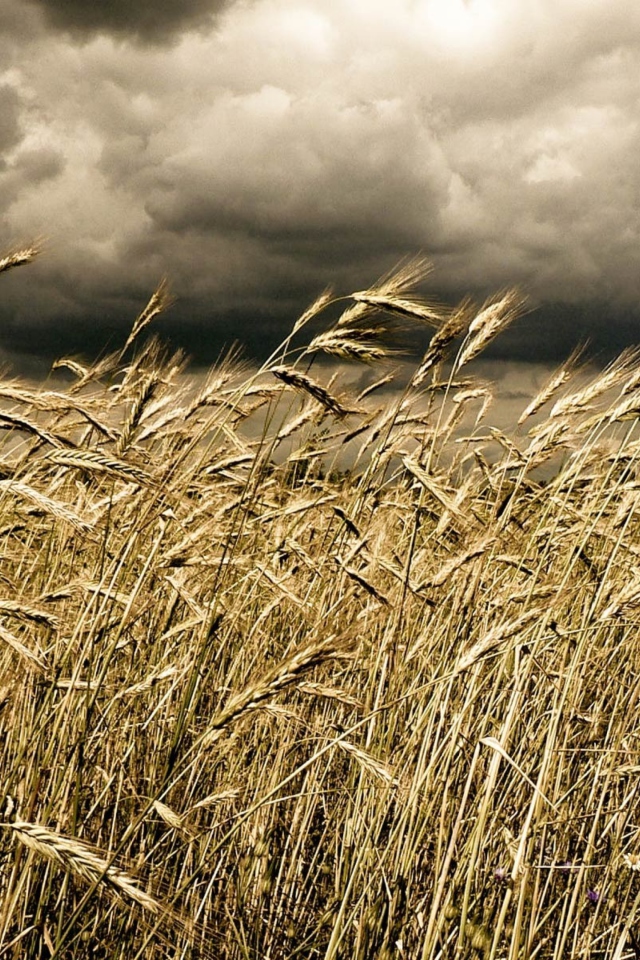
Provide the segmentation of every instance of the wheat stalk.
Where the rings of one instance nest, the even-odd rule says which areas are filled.
[[[79,532],[88,533],[93,529],[91,524],[77,514],[66,505],[45,495],[30,485],[13,480],[0,480],[0,491],[14,494],[26,500],[42,511],[69,524]]]
[[[534,415],[548,402],[553,398],[559,389],[572,379],[575,374],[578,362],[583,352],[584,347],[577,347],[562,366],[550,376],[538,393],[526,407],[518,420],[518,425],[522,425],[528,418]]]
[[[37,671],[43,674],[47,673],[47,665],[43,656],[40,652],[36,653],[29,648],[24,644],[13,634],[0,625],[0,641],[6,644],[21,656],[31,667],[35,667]]]
[[[36,243],[7,254],[0,259],[0,273],[29,263],[37,256],[40,251],[40,247]]]
[[[350,411],[335,397],[325,388],[306,374],[301,373],[293,368],[284,366],[270,367],[270,372],[278,379],[284,383],[307,393],[331,413],[340,418],[344,418]]]
[[[448,347],[468,328],[470,320],[469,314],[471,305],[465,301],[444,323],[433,335],[428,348],[411,380],[411,386],[416,387],[422,384],[431,370],[442,361],[446,355]]]
[[[47,611],[32,606],[24,601],[7,599],[0,599],[0,615],[4,615],[14,617],[18,619],[31,621],[52,628],[56,628],[59,624],[58,618]]]
[[[322,684],[309,681],[304,681],[297,686],[298,691],[304,694],[331,700],[335,700],[346,705],[359,709],[363,707],[362,702],[342,689],[329,686]]]
[[[6,412],[0,412],[0,429],[4,429],[8,428],[15,429],[30,433],[36,436],[41,440],[56,448],[60,448],[66,445],[74,446],[66,437],[64,441],[38,425],[35,422],[17,414]]]
[[[453,574],[471,561],[484,555],[489,548],[495,543],[495,537],[491,535],[480,540],[461,553],[453,557],[438,570],[428,581],[421,585],[421,587],[439,587],[445,584]]]
[[[336,742],[341,749],[352,757],[356,759],[363,769],[368,773],[380,779],[389,786],[397,787],[400,784],[391,767],[381,761],[368,751],[351,743],[343,738],[339,738]]]
[[[59,466],[81,469],[91,473],[103,473],[107,475],[143,486],[155,486],[155,479],[137,467],[119,459],[105,455],[96,451],[75,451],[56,451],[50,454],[48,459]]]
[[[48,860],[58,864],[66,871],[83,879],[92,884],[105,883],[118,893],[135,902],[154,915],[161,913],[162,907],[159,901],[141,889],[129,875],[112,864],[107,855],[93,848],[78,838],[65,836],[39,824],[17,820],[4,826],[8,826],[23,845]]]
[[[495,626],[469,647],[462,651],[457,660],[453,669],[452,676],[456,676],[466,670],[482,658],[500,648],[506,640],[519,633],[542,615],[542,608],[534,607],[523,614],[517,619]]]
[[[211,746],[224,730],[243,716],[297,681],[316,667],[333,659],[340,659],[350,656],[347,646],[332,637],[322,642],[312,644],[295,653],[284,661],[273,668],[262,677],[231,698],[225,707],[209,721],[206,732],[201,736],[200,743],[203,748]]]
[[[319,314],[333,299],[333,292],[331,288],[326,288],[315,300],[300,316],[294,325],[292,333],[295,334],[313,318]]]
[[[472,361],[495,337],[501,331],[523,313],[523,308],[526,301],[517,290],[509,290],[497,300],[484,305],[469,326],[467,340],[457,360],[457,369]]]
[[[442,312],[430,304],[416,300],[410,300],[402,297],[385,295],[363,291],[351,294],[351,298],[356,301],[408,319],[417,320],[438,327],[442,322]]]
[[[129,347],[146,327],[152,322],[152,320],[173,303],[173,297],[169,294],[167,280],[163,278],[143,310],[137,317],[121,352],[122,357]]]
[[[354,327],[339,329],[337,327],[314,338],[309,345],[306,352],[322,351],[346,360],[354,360],[367,363],[375,363],[387,359],[393,355],[391,350],[380,343],[380,335],[385,332],[383,328],[360,328]]]
[[[558,418],[577,413],[590,408],[592,403],[606,392],[623,383],[629,373],[637,364],[640,357],[640,350],[631,348],[625,351],[601,374],[583,389],[561,399],[556,402],[550,413],[550,418]]]

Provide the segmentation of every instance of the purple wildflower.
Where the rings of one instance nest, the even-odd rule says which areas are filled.
[[[497,881],[502,882],[506,880],[507,876],[507,870],[503,867],[499,867],[494,870],[494,877]]]
[[[599,891],[591,889],[588,889],[586,895],[589,902],[594,905],[598,903],[601,899],[601,895]]]

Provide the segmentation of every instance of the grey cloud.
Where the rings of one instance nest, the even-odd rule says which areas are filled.
[[[25,150],[18,155],[16,165],[24,182],[33,187],[56,177],[63,171],[65,163],[63,155],[51,148],[45,147],[41,149]]]
[[[5,161],[0,167],[0,215],[11,208],[25,192],[29,193],[35,188],[57,177],[64,170],[64,158],[56,151],[48,147],[39,149],[25,150],[18,152],[10,162]]]
[[[22,138],[22,133],[20,121],[21,103],[19,95],[13,87],[3,84],[0,88],[0,156],[18,144]]]
[[[584,332],[613,348],[634,336],[640,292],[640,42],[640,8],[635,1],[499,0],[465,4],[462,0],[370,0],[366,7],[341,0],[253,0],[249,3],[95,4],[30,0],[30,9],[45,11],[50,25],[24,39],[5,40],[8,72],[0,77],[0,146],[6,142],[0,180],[0,229],[8,241],[42,233],[50,239],[43,261],[29,269],[29,304],[24,301],[21,276],[3,281],[2,325],[14,339],[23,335],[42,352],[69,346],[84,330],[98,341],[125,327],[160,277],[167,274],[179,299],[162,329],[203,355],[231,337],[248,341],[256,351],[278,339],[293,318],[330,281],[343,293],[364,286],[405,256],[423,250],[437,267],[429,287],[451,300],[519,282],[541,308],[504,339],[506,355],[550,357],[568,351]],[[225,6],[214,31],[191,31]],[[155,40],[171,35],[172,44],[120,44],[120,38]],[[485,10],[495,14],[485,25],[473,19]]]
[[[326,110],[318,117],[314,103],[288,103],[285,91],[262,89],[266,116],[237,113],[235,130],[229,132],[222,147],[215,145],[216,127],[200,128],[193,142],[194,150],[183,160],[177,157],[155,172],[158,180],[148,180],[150,195],[145,207],[149,215],[162,229],[183,232],[187,230],[241,233],[280,246],[314,238],[319,245],[352,244],[359,235],[364,243],[374,235],[379,243],[418,244],[425,239],[425,224],[437,225],[439,208],[446,199],[448,176],[428,131],[417,128],[413,116],[400,108]],[[282,111],[274,119],[266,105],[269,100],[283,101]]]
[[[41,9],[50,25],[84,39],[96,34],[104,33],[128,39],[138,39],[150,41],[162,41],[186,29],[199,29],[210,26],[214,17],[227,7],[231,0],[138,0],[102,0],[88,3],[84,0],[27,0]]]

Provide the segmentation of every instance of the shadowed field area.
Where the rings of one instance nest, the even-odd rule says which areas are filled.
[[[577,353],[556,371],[508,432],[492,427],[492,384],[475,380],[469,365],[524,307],[515,291],[501,292],[489,303],[446,310],[411,295],[426,266],[415,260],[367,290],[342,299],[325,292],[297,322],[289,340],[257,371],[227,357],[196,390],[183,376],[185,363],[145,336],[169,298],[164,285],[155,292],[121,351],[89,367],[72,358],[57,363],[66,381],[34,387],[14,380],[0,382],[0,789],[0,957],[279,960],[298,958],[616,958],[640,956],[639,732],[637,719],[640,691],[639,354],[631,350],[589,379]],[[433,330],[430,347],[407,384],[389,394],[397,329],[413,323]],[[352,395],[323,374],[320,353],[372,367],[368,385]],[[25,249],[0,260],[0,271],[19,266],[35,254]]]

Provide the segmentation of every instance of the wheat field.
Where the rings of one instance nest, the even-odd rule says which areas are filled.
[[[553,374],[508,431],[492,426],[492,385],[473,378],[473,360],[525,307],[516,291],[503,291],[484,304],[444,308],[414,294],[427,266],[417,259],[349,298],[326,292],[298,319],[285,343],[258,369],[228,355],[195,387],[182,356],[169,354],[152,336],[152,320],[170,301],[165,283],[155,292],[120,350],[91,364],[63,357],[48,384],[0,381],[0,958],[167,958],[392,960],[640,957],[640,724],[640,470],[640,352],[629,349],[605,369],[593,372],[576,353]],[[430,332],[430,346],[408,379],[394,382],[395,341],[411,327]],[[333,357],[338,371],[365,362],[368,385],[348,392],[321,359]],[[27,247],[0,260],[0,272],[29,263],[37,251]]]

